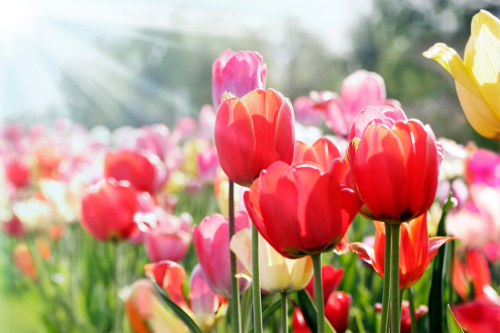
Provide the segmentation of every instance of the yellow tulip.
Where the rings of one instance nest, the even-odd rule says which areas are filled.
[[[313,273],[313,266],[311,257],[307,256],[300,259],[288,259],[282,256],[268,244],[266,240],[259,235],[259,254],[260,276],[261,288],[271,293],[275,293],[288,292],[303,289],[308,285]],[[251,252],[251,233],[250,229],[243,229],[235,234],[231,240],[230,247],[240,261],[244,265],[244,270],[238,274],[251,276],[252,269]]]
[[[474,129],[484,137],[495,140],[500,140],[500,20],[488,12],[482,10],[472,18],[471,35],[465,49],[464,62],[455,50],[442,43],[437,43],[422,55],[428,58],[434,59],[450,73],[455,80],[457,93],[466,117]]]

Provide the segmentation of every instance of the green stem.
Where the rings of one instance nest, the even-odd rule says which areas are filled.
[[[383,294],[382,305],[382,309],[380,326],[379,331],[381,333],[387,332],[388,328],[389,309],[390,283],[391,248],[392,233],[392,229],[389,223],[385,223],[385,243],[384,266]]]
[[[390,279],[390,283],[391,305],[392,303],[391,312],[391,333],[399,333],[400,331],[399,321],[401,312],[399,303],[400,299],[399,294],[400,294],[399,283],[399,254],[400,232],[400,224],[391,224],[392,231],[391,236],[392,240],[391,245],[391,258]]]
[[[260,281],[259,264],[259,246],[258,237],[259,235],[255,225],[252,224],[252,287],[254,322],[254,332],[259,333],[263,332],[262,316],[261,293]]]
[[[325,333],[325,324],[324,305],[323,288],[322,279],[321,252],[320,254],[312,255],[313,264],[314,272],[314,300],[316,305],[317,311],[317,327],[318,333]]]
[[[281,293],[281,323],[282,333],[287,333],[288,331],[288,294],[286,291]]]
[[[411,324],[411,332],[413,333],[417,333],[417,319],[416,319],[414,303],[411,287],[407,289],[408,295],[409,306],[410,310]]]
[[[115,332],[119,333],[123,332],[123,307],[122,302],[119,296],[120,289],[122,288],[122,278],[123,264],[121,256],[121,243],[118,241],[114,243],[115,275],[115,307]]]
[[[452,308],[454,305],[454,289],[451,280],[452,280],[452,276],[451,271],[454,259],[455,245],[455,241],[451,240],[448,244],[445,245],[448,245],[449,257],[447,270],[448,276],[448,290],[449,294],[448,295],[448,303]]]
[[[239,289],[238,282],[236,277],[237,271],[237,265],[236,256],[231,250],[230,253],[231,278],[232,298],[232,316],[231,321],[232,329],[232,333],[241,332],[241,319],[240,308]],[[229,181],[229,240],[233,237],[235,233],[235,227],[234,204],[234,182],[230,180]]]

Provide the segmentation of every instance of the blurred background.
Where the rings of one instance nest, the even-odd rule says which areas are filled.
[[[473,139],[478,146],[497,150],[497,144],[481,137],[468,124],[459,104],[452,77],[434,61],[424,58],[421,53],[437,42],[445,43],[462,54],[470,34],[470,21],[480,8],[500,17],[500,0],[414,0],[288,1],[256,0],[249,2],[222,0],[201,1],[191,0],[168,1],[146,0],[0,0],[0,124],[21,123],[28,127],[38,124],[53,126],[57,119],[66,117],[89,128],[105,126],[112,130],[124,126],[139,127],[146,124],[163,123],[172,128],[177,120],[186,116],[197,116],[203,104],[212,104],[212,62],[226,49],[259,51],[268,67],[266,87],[276,89],[292,100],[313,90],[340,91],[342,80],[357,69],[364,69],[379,73],[385,80],[388,97],[399,100],[408,116],[417,118],[431,125],[437,137],[446,137],[464,144]],[[42,332],[38,314],[44,303],[38,298],[9,298],[4,274],[0,274],[0,323],[9,323],[0,329],[15,332]],[[33,316],[19,315],[29,309]]]
[[[97,125],[104,125],[112,129],[126,125],[135,127],[158,122],[172,126],[180,117],[197,114],[203,104],[211,104],[211,63],[226,49],[259,51],[268,65],[268,86],[281,92],[292,100],[313,90],[339,91],[342,80],[349,74],[361,68],[377,72],[385,79],[388,97],[400,100],[406,113],[432,125],[437,136],[445,136],[461,143],[474,139],[480,145],[494,147],[492,143],[476,135],[466,120],[460,108],[452,79],[436,62],[425,59],[421,54],[436,42],[443,42],[462,53],[469,35],[471,17],[481,8],[500,15],[500,0],[478,1],[453,0],[397,1],[386,0],[322,1],[278,1],[260,0],[239,3],[225,0],[203,1],[183,1],[129,0],[114,1],[64,0],[20,0],[0,2],[0,108],[4,122],[51,125],[59,117],[66,116],[91,128]]]

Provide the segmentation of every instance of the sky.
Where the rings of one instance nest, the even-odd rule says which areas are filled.
[[[97,59],[107,67],[116,67],[112,60],[105,57],[95,48],[93,41],[98,37],[111,35],[137,37],[137,31],[143,29],[192,32],[232,37],[244,36],[251,29],[270,41],[280,42],[284,35],[284,27],[289,18],[294,18],[308,31],[322,37],[330,51],[341,55],[349,52],[351,45],[348,32],[360,21],[372,12],[372,0],[332,1],[306,0],[298,1],[259,0],[247,1],[213,0],[208,1],[190,0],[161,1],[157,0],[0,0],[0,112],[6,119],[14,119],[27,111],[41,117],[48,108],[64,109],[64,99],[60,91],[59,82],[63,68],[70,68],[71,74],[84,88],[92,92],[92,87],[86,83],[86,76],[100,74],[82,71],[77,64],[90,59]],[[118,69],[128,76],[127,67]]]

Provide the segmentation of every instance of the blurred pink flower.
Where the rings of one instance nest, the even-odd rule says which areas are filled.
[[[192,231],[194,248],[208,284],[214,293],[227,298],[231,298],[231,281],[229,249],[230,244],[228,220],[218,213],[213,215],[205,217],[199,226],[194,226]],[[245,228],[249,228],[249,219],[246,211],[240,211],[236,213],[236,232]],[[247,280],[240,277],[239,282],[240,292],[246,290],[251,283]],[[238,272],[244,268],[238,260]]]
[[[147,150],[151,152],[160,158],[160,160],[164,161],[169,151],[177,142],[171,143],[170,131],[166,125],[162,124],[157,124],[150,126],[144,126],[141,128],[134,131],[135,138],[133,145],[133,151]]]
[[[216,112],[211,105],[206,104],[202,106],[201,110],[198,116],[198,129],[200,134],[204,137],[208,139],[213,139],[214,135],[215,122],[216,116]]]
[[[475,183],[481,183],[490,186],[500,186],[500,155],[485,149],[475,149],[466,160],[465,165],[465,177],[468,183],[471,185]]]
[[[17,216],[13,214],[11,219],[2,223],[2,228],[7,235],[12,236],[17,238],[21,238],[25,235],[26,231],[21,222],[17,217]]]
[[[30,180],[30,170],[28,166],[18,157],[14,155],[9,155],[5,157],[4,167],[6,176],[13,185],[17,187],[22,187],[28,185]]]
[[[321,97],[323,93],[332,94],[328,92],[323,92],[319,93],[315,91],[312,91],[309,96],[300,96],[295,99],[294,104],[295,117],[296,121],[306,126],[320,126],[322,119],[323,103],[321,103]]]
[[[217,152],[214,147],[207,147],[206,149],[197,154],[198,176],[203,183],[214,183],[217,168],[220,166],[218,158]]]
[[[265,85],[267,73],[267,66],[264,64],[262,56],[256,52],[246,51],[234,52],[229,49],[221,54],[214,62],[212,68],[212,97],[214,109],[217,111],[221,103],[222,96],[224,92],[228,92],[237,97],[241,98],[248,93],[256,89],[265,89]]]
[[[346,137],[352,122],[361,111],[369,106],[390,106],[398,108],[402,106],[398,101],[390,99],[386,99],[386,92],[384,80],[379,74],[363,70],[359,70],[348,76],[343,82],[341,90],[341,98],[335,95],[331,98],[336,102],[331,104],[326,113],[326,124],[338,135]]]

